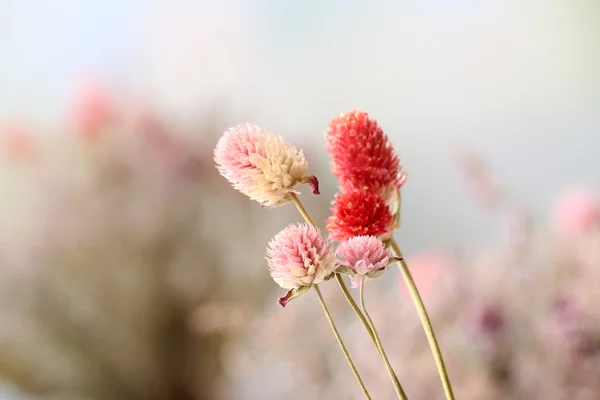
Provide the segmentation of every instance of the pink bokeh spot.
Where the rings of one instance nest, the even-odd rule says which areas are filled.
[[[17,160],[26,158],[33,155],[34,151],[34,142],[32,134],[27,126],[22,123],[11,123],[0,127],[0,137],[3,155],[10,160]]]
[[[447,254],[435,252],[428,252],[407,258],[407,263],[417,287],[422,297],[426,298],[434,291],[438,283],[439,278],[442,273],[451,269],[452,265],[452,258]],[[405,296],[410,297],[410,294],[402,277],[400,277],[400,283],[401,291]]]
[[[552,224],[557,232],[570,234],[584,233],[590,228],[600,223],[600,200],[598,196],[590,191],[580,188],[575,189],[571,189],[563,193],[557,200],[554,205],[552,215]]]
[[[87,139],[92,139],[100,135],[103,130],[117,119],[117,111],[115,103],[107,88],[99,84],[88,84],[81,88],[75,95],[71,108],[71,116],[76,134],[82,138]]]

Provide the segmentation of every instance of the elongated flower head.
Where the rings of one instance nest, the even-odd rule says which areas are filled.
[[[389,201],[393,213],[395,213],[399,195],[398,191],[405,181],[406,175],[403,171],[398,157],[389,140],[375,120],[370,119],[366,112],[357,110],[351,110],[339,115],[331,121],[325,132],[326,146],[331,155],[333,173],[339,179],[342,190],[358,189],[374,191]]]
[[[277,137],[255,125],[245,123],[229,129],[221,137],[214,151],[214,157],[218,171],[240,192],[268,207],[278,206],[290,201],[289,193],[298,193],[294,187],[300,183],[309,183],[313,189],[313,193],[318,194],[318,182],[314,176],[305,176],[308,165],[302,151],[298,151],[293,145],[285,143],[281,137]]]
[[[280,304],[284,306],[289,301],[313,285],[318,284],[335,271],[338,266],[337,261],[330,245],[317,229],[312,226],[304,224],[291,224],[276,235],[270,242],[266,252],[266,256],[271,276],[282,288],[291,290],[280,300]]]
[[[341,265],[347,268],[348,272],[352,275],[352,286],[357,287],[363,277],[374,278],[380,276],[386,269],[391,259],[389,251],[381,240],[373,236],[357,236],[349,239],[339,244],[335,254],[342,260]]]
[[[382,198],[378,195],[370,191],[360,190],[351,190],[338,195],[333,202],[331,210],[333,214],[327,221],[327,228],[330,234],[331,239],[337,241],[343,241],[356,236],[374,236],[382,240],[386,240],[390,238],[395,227],[395,222],[388,207]]]

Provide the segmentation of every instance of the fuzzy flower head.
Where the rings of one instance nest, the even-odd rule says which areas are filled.
[[[318,182],[314,176],[305,176],[309,165],[302,151],[298,151],[294,146],[286,143],[281,137],[277,137],[255,125],[247,123],[230,128],[222,135],[214,151],[214,158],[219,171],[233,186],[237,190],[267,207],[278,206],[290,201],[289,193],[298,193],[294,187],[300,183],[310,183],[314,194],[318,194]]]
[[[390,238],[396,225],[388,207],[380,196],[370,191],[356,190],[351,190],[338,195],[332,204],[331,210],[333,214],[327,221],[327,228],[330,233],[330,239],[337,241],[343,241],[356,236],[374,236],[382,240],[386,240]]]
[[[382,196],[390,206],[392,213],[396,215],[399,204],[399,190],[406,180],[406,175],[403,171],[399,160],[389,140],[375,120],[370,119],[367,113],[359,110],[351,110],[339,115],[331,121],[325,132],[326,148],[330,153],[332,158],[332,169],[335,176],[339,179],[342,190],[356,189],[373,191]]]
[[[283,307],[292,299],[308,290],[312,285],[320,283],[335,271],[339,266],[330,245],[327,241],[315,227],[304,224],[291,224],[276,235],[270,242],[266,252],[266,256],[271,276],[275,282],[285,289],[289,289],[288,293],[280,299],[280,303]]]
[[[348,273],[352,276],[352,287],[358,287],[363,277],[372,278],[378,277],[385,271],[389,264],[394,259],[390,257],[390,251],[387,249],[382,241],[373,236],[357,236],[340,243],[335,254],[342,260],[341,264],[344,268],[344,272]]]

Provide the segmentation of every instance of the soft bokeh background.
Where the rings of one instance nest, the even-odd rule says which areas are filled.
[[[89,243],[105,243],[111,236],[93,221],[126,219],[139,208],[145,210],[131,219],[127,237],[148,230],[145,224],[179,206],[184,214],[165,218],[197,218],[202,228],[176,227],[179,236],[192,240],[174,254],[186,254],[186,262],[163,262],[181,269],[190,288],[172,287],[177,306],[162,313],[186,320],[193,314],[205,322],[223,315],[246,315],[231,328],[230,321],[191,336],[200,357],[219,359],[222,342],[252,345],[252,318],[283,318],[280,310],[255,308],[239,311],[239,304],[270,304],[277,294],[267,278],[261,252],[268,238],[296,217],[292,209],[266,211],[246,201],[220,180],[212,166],[211,152],[222,129],[249,119],[304,148],[314,171],[322,180],[322,196],[307,199],[308,208],[323,221],[336,186],[328,169],[322,134],[330,118],[350,108],[364,109],[380,122],[399,154],[410,178],[403,192],[403,229],[396,235],[408,256],[435,251],[473,255],[463,264],[477,264],[475,253],[513,244],[515,219],[535,225],[535,241],[549,247],[553,204],[569,187],[582,187],[594,194],[600,180],[600,39],[600,4],[594,1],[542,0],[474,1],[315,1],[289,2],[265,0],[186,1],[0,0],[0,119],[5,126],[26,126],[44,160],[25,170],[8,160],[3,171],[3,228],[7,287],[19,283],[19,293],[48,291],[50,297],[63,296],[67,287],[79,285],[69,271],[56,272],[66,253],[95,254],[95,262],[84,267],[109,272],[101,255],[113,252],[113,242],[87,250],[56,225],[77,219],[89,235]],[[154,354],[123,372],[118,357],[107,368],[127,376],[129,390],[111,389],[97,398],[196,398],[202,390],[169,389],[190,386],[170,377],[157,389],[138,391],[143,382],[165,374],[167,362],[149,349],[166,345],[159,339],[144,350],[135,350],[125,359],[135,359],[146,351]],[[35,383],[47,361],[45,350],[35,350],[2,371],[9,385],[44,396],[85,398],[114,379],[109,376],[66,390],[69,374]],[[80,138],[77,122],[90,85],[108,96],[117,109],[148,111],[165,129],[118,122],[98,142]],[[459,166],[474,153],[491,170],[510,212],[490,213],[478,200]],[[136,262],[112,261],[114,282],[156,280],[144,268],[148,250],[124,248],[122,257],[134,257]],[[230,394],[208,390],[203,398],[280,398],[282,392],[255,392],[267,383],[233,375]],[[23,311],[22,304],[43,300],[18,300],[8,293],[5,301],[15,305],[11,315],[35,320],[40,349],[49,349],[68,366],[80,365],[44,337],[49,324]],[[86,336],[102,324],[109,325],[131,320],[96,316],[79,327]],[[587,236],[565,251],[570,254],[597,254]],[[253,363],[267,373],[287,359],[283,350],[271,361]],[[123,186],[116,185],[113,161],[131,173]],[[219,270],[221,283],[206,291],[206,270]],[[35,215],[59,214],[43,234]],[[152,291],[133,313],[155,310]],[[246,354],[240,349],[229,359],[239,374]],[[185,369],[189,382],[212,368],[203,366]],[[516,289],[516,281],[507,280],[499,289],[501,299]],[[195,166],[183,181],[171,182],[187,162]],[[74,197],[80,205],[99,198],[98,210],[71,206]],[[42,201],[56,193],[59,212]],[[124,265],[134,264],[138,275],[122,276]],[[132,132],[140,131],[154,138],[150,146]],[[118,194],[106,196],[103,174]],[[552,275],[553,266],[534,270],[540,276]],[[313,398],[347,398],[322,391]],[[159,222],[156,232],[169,231],[169,222]],[[336,348],[332,348],[331,362],[342,363]],[[315,301],[305,300],[304,307],[317,312]],[[18,189],[28,201],[12,201]],[[63,284],[46,284],[55,273]],[[23,264],[36,272],[23,278]],[[102,332],[85,346],[111,335]],[[28,373],[7,373],[16,365]],[[163,333],[163,323],[139,322],[150,324]],[[102,295],[92,301],[104,310]],[[588,280],[596,263],[587,262]],[[21,331],[6,329],[9,340]],[[129,302],[127,290],[116,301]],[[84,293],[69,293],[75,303]],[[93,171],[82,180],[78,170]],[[323,347],[331,339],[323,329]],[[548,255],[534,257],[536,266]],[[97,287],[92,274],[87,285]],[[72,344],[75,339],[54,334]],[[113,331],[115,344],[123,336]],[[554,294],[538,294],[548,301]],[[1,326],[12,326],[4,316]],[[124,338],[121,347],[132,349]],[[246,264],[244,275],[235,273]],[[185,346],[176,352],[190,353]]]

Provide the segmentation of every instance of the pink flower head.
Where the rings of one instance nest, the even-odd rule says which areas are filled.
[[[363,277],[375,278],[381,275],[386,269],[391,259],[389,249],[387,249],[382,241],[373,236],[357,236],[349,239],[341,243],[338,247],[336,253],[338,257],[342,259],[341,265],[347,268],[353,276],[352,281],[352,286],[357,287],[360,283]]]
[[[315,227],[304,223],[300,224],[291,224],[276,235],[270,242],[266,252],[266,256],[271,276],[278,285],[285,289],[289,289],[288,293],[280,299],[280,303],[283,307],[292,299],[307,290],[313,285],[320,283],[337,269],[338,264],[330,245]]]
[[[553,215],[553,224],[558,231],[565,233],[583,233],[592,227],[600,223],[600,199],[593,194],[582,189],[575,189],[567,192],[560,197],[554,206]]]
[[[337,241],[341,241],[358,236],[374,236],[382,240],[386,240],[390,238],[395,227],[395,223],[388,207],[380,196],[370,191],[355,190],[351,190],[338,195],[332,204],[331,210],[333,214],[327,221],[327,228],[330,233],[330,239]]]
[[[245,123],[231,128],[224,133],[218,142],[214,152],[214,158],[219,172],[232,184],[235,189],[268,207],[278,206],[291,200],[288,194],[297,192],[294,187],[300,183],[310,183],[314,194],[318,194],[318,182],[314,176],[306,176],[308,165],[302,151],[298,151],[293,145],[285,143],[281,137],[277,137],[255,125]]]
[[[344,190],[357,189],[373,191],[382,196],[390,206],[392,213],[396,214],[399,204],[399,190],[406,180],[406,175],[389,140],[375,120],[369,119],[367,112],[356,110],[351,110],[341,114],[332,120],[325,131],[326,149],[331,153],[333,174],[340,180],[340,187]]]

